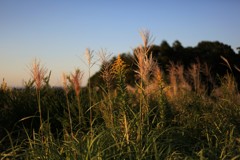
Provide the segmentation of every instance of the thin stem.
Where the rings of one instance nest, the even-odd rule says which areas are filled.
[[[79,96],[77,96],[78,109],[79,113],[79,124],[83,124],[83,126],[86,126],[86,123],[84,119],[83,108],[81,106],[81,101]]]
[[[42,114],[41,109],[40,96],[40,90],[36,89],[37,97],[38,108],[39,112],[40,122],[40,131],[41,131],[43,126],[42,125]]]
[[[79,97],[75,97],[77,98],[78,112],[79,116],[78,114],[79,124],[81,123],[82,112],[81,114],[81,106]]]
[[[93,129],[92,126],[92,115],[91,100],[91,82],[90,78],[91,70],[91,65],[90,67],[91,63],[89,63],[89,71],[88,69],[89,75],[89,81],[88,85],[89,99],[89,105],[90,109],[89,107],[90,111],[90,130],[91,134],[90,132],[92,138]]]
[[[89,109],[90,115],[89,120],[90,126],[91,138],[92,136],[92,115],[91,100],[91,82],[90,78],[91,72],[91,68],[94,64],[93,62],[92,64],[93,52],[94,51],[92,51],[88,48],[87,47],[86,52],[85,54],[88,62],[88,74],[89,78],[87,79],[89,79],[88,86],[89,102]]]
[[[72,122],[71,114],[69,101],[67,93],[65,94],[66,96],[66,98],[68,110],[69,121],[70,127],[71,136],[73,136]]]

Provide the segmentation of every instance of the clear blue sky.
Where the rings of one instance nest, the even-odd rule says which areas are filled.
[[[234,49],[240,45],[240,0],[203,0],[199,1],[191,0],[123,0],[119,1],[109,0],[63,0],[0,0],[0,83],[4,77],[9,86],[22,86],[23,80],[28,81],[30,77],[29,67],[34,58],[38,58],[48,69],[52,71],[51,84],[56,85],[61,84],[61,76],[62,72],[68,73],[74,71],[77,67],[86,72],[84,80],[86,82],[87,76],[86,67],[82,61],[84,57],[85,48],[91,48],[96,56],[98,51],[102,48],[106,49],[114,55],[124,52],[131,52],[133,48],[141,43],[141,39],[138,32],[142,29],[149,29],[155,38],[154,44],[160,44],[163,40],[167,40],[171,45],[175,40],[179,40],[183,46],[196,46],[199,41],[206,40],[213,41],[217,40],[229,45]],[[96,65],[92,72],[98,69]]]

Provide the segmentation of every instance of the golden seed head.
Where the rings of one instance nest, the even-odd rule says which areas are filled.
[[[121,58],[120,53],[117,58],[113,64],[112,67],[112,73],[113,73],[117,75],[125,74],[124,73],[126,68],[126,64],[125,63]]]

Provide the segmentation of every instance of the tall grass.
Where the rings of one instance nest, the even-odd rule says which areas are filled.
[[[42,66],[41,66],[40,62],[35,59],[32,65],[31,71],[32,75],[32,79],[34,80],[36,92],[37,98],[38,107],[40,123],[40,132],[41,132],[43,125],[42,115],[41,102],[41,95],[40,91],[44,81],[45,76],[46,78],[47,69]]]
[[[83,71],[82,73],[79,69],[76,69],[74,73],[71,73],[70,77],[69,75],[69,81],[71,82],[72,86],[74,89],[77,102],[78,110],[78,124],[81,126],[85,126],[86,124],[84,116],[83,108],[82,108],[80,96],[81,87],[81,83],[83,75]]]
[[[67,77],[64,72],[62,76],[63,84],[63,88],[65,92],[66,100],[67,104],[68,114],[70,129],[71,136],[73,136],[73,126],[71,113],[70,104],[68,96],[69,92],[69,88],[68,84]]]
[[[91,93],[92,95],[91,88],[91,77],[90,79],[91,73],[91,68],[94,66],[95,62],[93,62],[93,51],[91,51],[88,47],[86,50],[86,53],[85,53],[88,64],[88,77],[89,75],[88,80],[89,78],[88,83],[88,90],[89,104],[89,108],[88,106],[90,114],[89,119],[91,134],[93,133],[92,129],[93,121],[92,104],[92,97]]]
[[[206,94],[204,84],[201,78],[203,74],[210,80],[210,71],[199,63],[191,64],[189,68],[185,68],[181,65],[171,63],[168,67],[168,74],[163,72],[154,60],[149,50],[152,41],[150,31],[142,31],[141,36],[144,43],[135,51],[136,75],[136,83],[130,90],[126,82],[126,76],[131,67],[126,64],[120,54],[112,62],[107,59],[105,50],[101,52],[102,69],[99,75],[104,82],[94,87],[89,80],[87,88],[81,87],[83,73],[78,69],[68,75],[63,74],[63,87],[59,89],[48,86],[46,70],[38,61],[34,61],[32,69],[32,77],[34,81],[29,81],[28,86],[21,90],[9,90],[5,81],[2,82],[0,93],[0,126],[0,159],[105,159],[204,159],[240,159],[240,153],[240,97],[236,82],[231,72],[220,78],[220,85],[216,85],[210,93]],[[89,76],[91,71],[93,52],[87,49]],[[227,60],[223,58],[223,62],[230,66]],[[34,105],[38,105],[38,110],[34,109]],[[6,126],[7,121],[12,127]]]
[[[149,121],[148,116],[149,110],[148,101],[149,99],[147,95],[149,95],[147,92],[146,88],[148,87],[150,83],[150,79],[152,71],[156,65],[156,64],[153,60],[151,53],[149,55],[149,53],[151,46],[152,41],[152,37],[149,31],[147,30],[142,30],[140,33],[143,43],[143,45],[140,45],[135,52],[136,59],[136,63],[138,68],[135,72],[137,73],[139,78],[139,82],[137,84],[139,92],[140,90],[139,99],[139,116],[138,127],[139,129],[137,138],[140,143],[142,142],[142,138],[144,127],[144,126],[148,127],[149,125]],[[143,123],[147,122],[147,124],[146,125]]]

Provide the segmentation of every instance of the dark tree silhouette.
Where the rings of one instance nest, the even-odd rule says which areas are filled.
[[[196,63],[200,63],[201,66],[207,66],[211,69],[211,73],[214,81],[219,81],[219,77],[224,76],[230,69],[226,65],[221,57],[224,57],[229,63],[231,65],[231,71],[234,75],[237,81],[240,82],[240,73],[235,69],[236,67],[240,68],[239,64],[240,58],[240,54],[236,54],[230,46],[217,41],[212,42],[210,41],[203,41],[199,42],[197,46],[193,47],[183,47],[180,41],[176,40],[172,45],[172,48],[167,41],[162,41],[161,45],[151,45],[149,51],[145,54],[149,55],[152,54],[153,58],[158,64],[161,69],[168,75],[168,67],[172,61],[174,64],[181,64],[186,69],[192,65],[190,64]],[[133,54],[127,54],[125,53],[121,54],[121,58],[125,61],[129,69],[126,76],[126,82],[130,85],[134,86],[136,79],[134,70],[138,69],[137,68],[136,63],[136,58],[134,54],[138,48],[137,46],[133,51]],[[103,68],[101,67],[100,71],[91,77],[91,82],[94,86],[103,84],[103,80],[100,75]],[[113,63],[116,58],[117,57],[113,57],[108,63]],[[236,48],[238,49],[240,53],[240,47]]]
[[[184,49],[180,41],[176,40],[173,44],[172,47],[175,52],[180,52]]]

